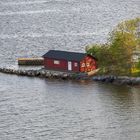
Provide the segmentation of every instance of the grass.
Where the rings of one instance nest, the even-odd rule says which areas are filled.
[[[140,75],[140,69],[136,68],[132,68],[131,72],[132,76],[139,77]]]

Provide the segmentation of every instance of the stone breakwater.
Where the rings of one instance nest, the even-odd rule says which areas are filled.
[[[121,76],[106,75],[102,76],[95,76],[91,79],[93,79],[93,81],[97,81],[106,83],[110,83],[118,85],[133,85],[131,86],[136,85],[140,85],[140,77],[135,77]]]
[[[22,76],[38,77],[44,78],[48,78],[53,79],[51,78],[60,79],[65,79],[63,80],[68,79],[68,80],[71,79],[78,79],[76,80],[83,78],[81,79],[86,79],[90,78],[87,76],[87,74],[70,73],[66,72],[54,71],[44,69],[34,70],[15,69],[9,68],[0,68],[0,72],[2,73],[11,74]]]
[[[12,74],[22,76],[37,77],[55,79],[72,80],[89,80],[101,82],[106,83],[110,83],[118,85],[140,85],[140,77],[135,78],[135,77],[122,76],[106,75],[99,75],[91,77],[87,77],[89,76],[85,73],[71,73],[67,72],[53,71],[44,69],[34,70],[15,69],[11,68],[0,68],[0,72],[3,73]]]

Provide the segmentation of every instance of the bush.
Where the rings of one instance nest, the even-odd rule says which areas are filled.
[[[119,24],[118,25],[110,34],[109,38],[109,42],[106,44],[99,45],[97,44],[90,45],[90,47],[87,46],[86,49],[88,54],[93,55],[98,59],[98,67],[100,67],[100,72],[105,74],[106,73],[121,75],[131,75],[131,71],[133,64],[133,63],[132,59],[133,53],[136,49],[140,49],[140,40],[139,33],[138,29],[140,25],[140,18],[136,18],[136,19],[125,21]],[[140,61],[137,66],[139,69],[140,67]]]

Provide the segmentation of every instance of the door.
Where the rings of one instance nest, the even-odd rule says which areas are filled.
[[[71,71],[72,69],[72,62],[70,61],[68,61],[68,70]]]

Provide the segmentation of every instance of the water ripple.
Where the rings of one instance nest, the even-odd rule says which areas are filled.
[[[139,121],[140,115],[140,88],[120,86],[106,85],[100,83],[88,82],[82,83],[78,81],[51,80],[31,77],[24,77],[0,74],[0,140],[74,140],[107,140],[132,139],[139,140],[140,136],[140,125]],[[115,1],[111,0],[57,0],[0,0],[0,65],[4,65],[13,66],[13,68],[19,68],[15,62],[18,57],[24,56],[28,57],[41,56],[49,49],[56,49],[83,52],[85,48],[85,45],[92,43],[98,43],[106,41],[107,35],[117,23],[123,20],[139,16],[140,11],[139,7],[140,3],[139,0],[119,0]]]
[[[57,37],[72,36],[88,36],[97,35],[97,32],[92,33],[86,32],[82,32],[80,33],[67,33],[53,34],[41,34],[35,33],[23,35],[13,34],[15,35],[0,35],[0,39],[7,39],[18,38],[22,38],[29,37],[33,38],[48,37]],[[99,32],[98,33],[99,35]]]

